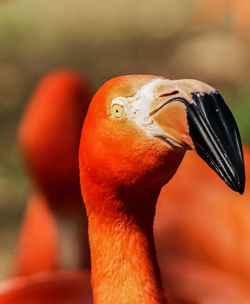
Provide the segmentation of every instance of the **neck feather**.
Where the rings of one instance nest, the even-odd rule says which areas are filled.
[[[140,304],[161,304],[165,303],[159,269],[156,258],[153,236],[153,223],[156,200],[159,194],[158,192],[148,197],[134,199],[128,198],[119,199],[112,197],[107,202],[103,200],[96,205],[102,206],[107,205],[111,206],[112,210],[101,211],[101,208],[88,210],[89,230],[89,238],[91,253],[92,279],[92,283],[94,299],[94,304],[123,304],[127,303]],[[123,207],[128,205],[133,207],[129,209]],[[129,204],[126,203],[125,199],[129,199]]]

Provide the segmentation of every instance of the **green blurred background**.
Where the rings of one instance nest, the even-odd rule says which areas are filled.
[[[173,78],[195,78],[207,82],[221,91],[233,112],[237,121],[245,144],[250,144],[250,33],[250,0],[209,0],[136,0],[109,0],[105,1],[89,0],[1,0],[0,5],[0,123],[1,127],[0,172],[0,278],[6,277],[13,255],[13,250],[25,204],[31,190],[29,182],[21,161],[16,143],[16,132],[21,115],[36,82],[48,71],[61,67],[69,67],[74,68],[87,75],[96,88],[111,77],[123,74],[144,73],[156,74]]]

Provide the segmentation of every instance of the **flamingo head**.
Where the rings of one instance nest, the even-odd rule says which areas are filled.
[[[171,80],[161,77],[146,75],[134,75],[114,78],[104,84],[95,95],[92,101],[86,117],[82,133],[80,148],[80,167],[83,192],[89,181],[93,179],[100,189],[105,185],[118,191],[131,188],[134,192],[147,193],[158,187],[162,187],[173,175],[177,169],[187,149],[192,149],[224,180],[226,184],[234,190],[242,193],[244,189],[245,179],[241,141],[237,126],[233,116],[220,94],[213,88],[202,82],[190,79],[178,80]]]

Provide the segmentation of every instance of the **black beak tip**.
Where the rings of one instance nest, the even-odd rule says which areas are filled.
[[[223,178],[222,176],[222,178],[227,185],[234,191],[240,193],[238,194],[242,194],[244,193],[245,185],[245,178],[244,176],[240,178],[241,179],[236,178],[233,180],[228,180],[227,178]]]
[[[215,92],[201,94],[193,92],[192,97],[195,103],[187,104],[187,116],[189,127],[189,132],[194,144],[196,151],[205,161],[224,181],[231,189],[241,194],[244,192],[245,184],[245,172],[241,140],[237,125],[233,116],[230,110],[219,93],[215,91]]]
[[[235,183],[233,188],[232,189],[240,194],[243,194],[244,193],[245,185],[245,179],[244,168],[243,170],[243,174],[239,177],[237,178],[237,182]]]
[[[236,191],[240,192],[239,193],[239,194],[243,194],[244,192],[244,190],[245,186],[242,187],[241,185]]]

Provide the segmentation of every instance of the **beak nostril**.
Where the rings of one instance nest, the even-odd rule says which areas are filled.
[[[161,104],[159,105],[149,113],[149,116],[151,116],[155,114],[157,112],[167,104],[170,102],[175,100],[176,101],[178,97],[173,97],[173,98],[166,100]],[[159,96],[160,97],[167,97],[178,94],[179,92],[180,91],[177,90],[173,91],[169,93],[165,93]],[[182,99],[181,97],[180,99]]]
[[[160,97],[165,97],[174,95],[180,92],[178,90],[174,90],[176,91],[173,91],[169,93],[165,93],[159,96]]]

